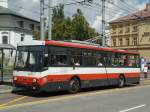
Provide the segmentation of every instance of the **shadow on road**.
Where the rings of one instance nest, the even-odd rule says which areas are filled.
[[[27,90],[22,90],[18,91],[13,91],[13,94],[21,95],[26,96],[40,98],[51,97],[62,96],[66,95],[70,95],[71,94],[67,91],[62,91],[48,92],[40,92],[40,93],[33,91],[29,90],[31,91]],[[114,86],[107,86],[109,87],[106,86],[104,87],[99,87],[89,88],[83,89],[79,92],[75,94],[79,94],[88,92],[92,92],[101,91],[115,89],[118,87]],[[123,88],[126,88],[137,86],[135,85],[131,84],[133,85],[128,85]]]

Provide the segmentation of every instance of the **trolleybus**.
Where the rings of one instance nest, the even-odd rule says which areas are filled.
[[[13,86],[23,88],[28,88],[37,91],[48,91],[67,90],[72,93],[77,93],[80,89],[85,88],[104,86],[116,85],[122,87],[127,84],[138,84],[140,81],[140,66],[139,57],[140,57],[138,52],[134,52],[123,50],[117,50],[110,48],[106,48],[100,47],[96,45],[91,45],[83,43],[76,41],[67,42],[61,41],[54,41],[35,41],[31,43],[25,43],[18,45],[15,66],[13,74]]]

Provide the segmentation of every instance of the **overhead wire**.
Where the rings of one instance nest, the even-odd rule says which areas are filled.
[[[128,3],[124,0],[119,0],[126,5],[126,6],[132,10],[138,10],[138,8]]]
[[[20,9],[24,9],[22,10],[26,11],[30,13],[33,13],[39,15],[40,15],[40,12],[36,11],[32,9],[26,8],[22,6],[19,6],[15,4],[11,4],[11,7],[17,8],[16,7]]]

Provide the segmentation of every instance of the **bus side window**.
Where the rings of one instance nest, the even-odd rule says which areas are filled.
[[[67,65],[67,56],[65,55],[53,55],[51,61],[53,66],[54,65]]]
[[[98,67],[103,66],[105,65],[105,57],[103,52],[100,52],[98,51],[95,58],[96,58],[96,66],[100,66]]]

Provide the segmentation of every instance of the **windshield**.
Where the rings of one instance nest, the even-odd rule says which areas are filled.
[[[15,68],[17,70],[33,71],[40,71],[43,67],[43,52],[39,50],[31,49],[31,47],[25,47],[27,48],[23,47],[23,49],[21,46],[19,49],[18,47],[17,53]]]

